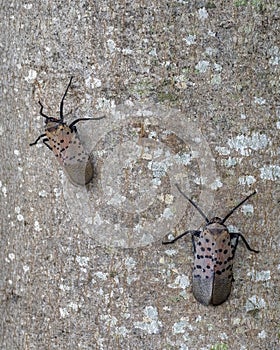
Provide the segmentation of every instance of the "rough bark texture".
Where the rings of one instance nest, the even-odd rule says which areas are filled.
[[[1,41],[1,117],[0,121],[1,169],[0,195],[1,199],[0,304],[0,346],[1,350],[88,349],[279,349],[279,321],[279,242],[280,176],[279,153],[280,107],[279,94],[280,46],[279,37],[280,9],[277,1],[119,1],[3,1],[0,10]],[[252,254],[240,243],[235,257],[233,289],[227,302],[217,307],[205,307],[196,301],[191,292],[192,257],[191,240],[188,236],[172,246],[163,246],[161,242],[170,231],[175,236],[188,229],[197,230],[204,220],[176,190],[175,182],[196,201],[207,216],[224,216],[237,203],[256,188],[259,193],[227,220],[232,230],[242,232],[252,248],[261,250],[259,254]],[[40,114],[38,100],[42,101],[47,115],[58,116],[60,101],[71,76],[75,77],[64,104],[67,123],[76,118],[106,116],[102,121],[77,124],[80,136],[93,158],[96,175],[93,182],[85,189],[69,184],[53,154],[44,146],[28,146],[43,132],[44,122]]]

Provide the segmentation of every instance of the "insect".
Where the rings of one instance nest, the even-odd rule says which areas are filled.
[[[187,234],[191,234],[194,252],[193,285],[192,289],[195,297],[199,302],[205,305],[219,305],[226,301],[230,293],[233,280],[233,261],[239,238],[244,242],[247,249],[255,253],[260,252],[251,248],[244,237],[241,233],[234,233],[230,232],[224,223],[234,212],[238,208],[251,197],[256,194],[256,191],[253,192],[232,209],[223,219],[216,217],[209,220],[199,207],[189,198],[183,193],[177,184],[176,185],[178,190],[199,212],[205,220],[206,224],[202,231],[196,230],[188,230],[170,241],[162,242],[164,244],[172,244]]]
[[[89,183],[93,177],[93,166],[89,155],[85,150],[79,138],[75,124],[81,121],[92,120],[99,120],[105,117],[91,118],[81,118],[74,120],[69,126],[64,122],[63,107],[68,90],[72,82],[73,77],[72,76],[60,103],[60,119],[50,117],[43,113],[43,105],[39,100],[40,110],[40,115],[45,118],[45,133],[40,135],[30,146],[36,145],[41,138],[43,143],[54,153],[60,164],[63,167],[71,182],[76,185],[85,185]]]

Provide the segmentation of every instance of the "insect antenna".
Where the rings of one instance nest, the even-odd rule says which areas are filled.
[[[69,88],[71,84],[73,77],[73,75],[70,79],[70,81],[62,98],[60,105],[60,119],[62,122],[64,117],[63,114],[63,108],[64,100],[67,94]]]
[[[210,221],[207,217],[197,205],[196,203],[195,203],[189,198],[184,194],[178,185],[179,184],[175,184],[175,185],[180,193],[196,208],[208,224]]]
[[[43,113],[43,109],[44,107],[40,100],[38,102],[41,108],[40,109],[40,115],[47,119],[47,122],[50,118],[50,117]]]
[[[236,206],[225,216],[221,223],[223,224],[228,218],[228,217],[232,215],[234,211],[238,208],[252,196],[256,194],[257,193],[255,189],[255,191],[249,195]]]
[[[69,125],[70,129],[72,129],[75,124],[81,121],[92,120],[100,120],[105,118],[105,116],[100,116],[102,117],[90,118],[81,118],[77,119],[74,121]]]

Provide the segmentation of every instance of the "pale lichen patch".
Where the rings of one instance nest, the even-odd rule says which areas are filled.
[[[251,136],[247,136],[242,134],[228,140],[228,146],[232,149],[234,149],[242,155],[247,156],[251,154],[252,150],[256,151],[259,150],[266,148],[270,143],[270,139],[264,134],[253,132]]]
[[[261,168],[260,169],[260,177],[265,180],[276,180],[280,179],[280,166],[276,165],[267,165]]]
[[[144,317],[142,322],[134,322],[134,327],[137,328],[141,329],[147,333],[150,334],[158,334],[160,331],[161,323],[158,319],[158,313],[157,308],[156,308],[152,306],[146,306],[144,310]]]

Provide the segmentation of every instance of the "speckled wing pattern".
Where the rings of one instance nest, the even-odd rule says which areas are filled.
[[[236,244],[232,243],[231,240],[230,235],[226,227],[217,223],[213,223],[207,226],[200,234],[198,238],[194,238],[195,257],[193,275],[193,292],[196,299],[204,305],[218,305],[224,302],[228,297],[230,293],[233,276],[232,273],[232,265]]]
[[[48,139],[50,147],[57,158],[60,164],[65,170],[70,180],[73,184],[84,185],[90,182],[93,176],[93,167],[89,156],[86,152],[79,138],[75,127],[72,129],[65,124],[58,125],[54,126],[47,125],[46,130],[46,135]]]

